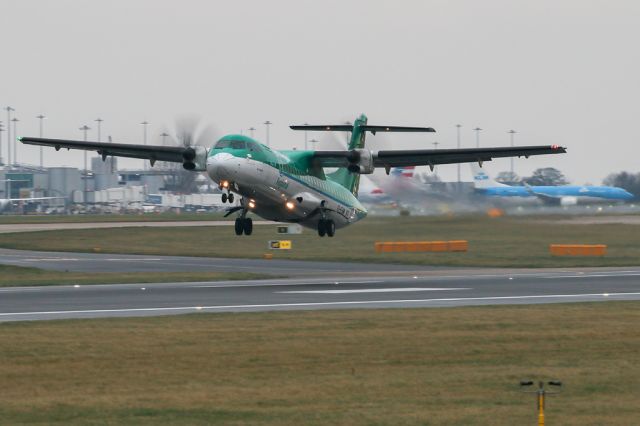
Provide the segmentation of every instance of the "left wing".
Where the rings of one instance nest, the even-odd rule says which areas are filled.
[[[494,158],[513,157],[523,157],[528,158],[528,156],[566,153],[566,148],[557,145],[537,146],[489,148],[453,149],[421,150],[388,150],[371,152],[372,167],[383,167],[388,170],[392,167],[414,166],[429,165],[432,169],[435,165],[474,162],[481,164],[486,161],[490,161]],[[362,150],[345,151],[316,151],[313,155],[313,161],[323,167],[347,167],[358,164],[362,157]]]
[[[185,164],[193,163],[197,153],[195,147],[175,147],[104,142],[95,142],[27,137],[19,138],[22,143],[32,145],[50,146],[58,150],[62,148],[95,151],[102,156],[103,160],[109,156],[116,156],[151,160],[152,165],[157,161],[179,162]]]

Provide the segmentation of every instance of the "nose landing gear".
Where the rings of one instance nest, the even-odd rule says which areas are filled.
[[[229,182],[225,181],[226,182],[221,182],[219,186],[219,189],[227,192],[223,192],[221,199],[222,203],[227,203],[228,201],[231,205],[234,201],[234,194],[230,192],[230,189],[231,185]]]
[[[335,224],[333,220],[329,219],[320,219],[318,223],[318,235],[323,238],[326,234],[329,237],[333,237],[335,234]]]
[[[228,201],[229,203],[233,203],[234,201],[234,194],[232,193],[226,194],[228,193],[223,193],[221,197],[222,202],[225,203]]]

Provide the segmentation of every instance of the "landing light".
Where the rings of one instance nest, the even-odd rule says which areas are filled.
[[[224,181],[223,180],[222,185],[224,188],[228,188],[229,187],[229,183],[228,181]]]
[[[289,201],[285,203],[285,205],[287,209],[292,210],[295,208],[295,204],[293,202]]]
[[[254,209],[256,205],[255,201],[254,200],[250,200],[248,204],[248,207],[252,209]]]

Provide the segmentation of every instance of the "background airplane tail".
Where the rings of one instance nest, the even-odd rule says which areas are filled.
[[[470,163],[473,178],[474,188],[477,189],[484,189],[492,187],[508,186],[494,180],[476,163]]]
[[[330,179],[348,189],[355,196],[357,196],[360,179],[360,173],[351,173],[345,168],[341,168],[336,171],[327,175]],[[365,138],[366,132],[360,127],[367,124],[367,117],[363,114],[354,121],[353,129],[348,147],[349,150],[356,149],[362,149],[365,145]]]

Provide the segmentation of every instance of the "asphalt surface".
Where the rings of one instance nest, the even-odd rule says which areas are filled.
[[[342,278],[309,277],[255,281],[139,284],[6,288],[0,289],[0,321],[44,320],[70,318],[151,316],[205,312],[236,312],[331,309],[447,307],[473,305],[494,305],[626,300],[640,300],[640,267],[593,270],[588,269],[521,271],[495,270],[430,270],[414,275],[383,275],[360,278],[350,276]],[[326,276],[340,272],[333,271]]]
[[[281,260],[216,258],[174,256],[128,255],[115,254],[48,252],[0,249],[0,264],[28,267],[35,267],[48,270],[80,272],[203,272],[246,272],[266,274],[278,276],[340,276],[352,274],[363,274],[367,275],[400,273],[405,274],[445,270],[449,268],[403,265],[358,263],[322,262]]]
[[[103,222],[71,223],[33,223],[11,224],[0,224],[0,233],[33,232],[56,230],[98,229],[115,228],[142,227],[190,227],[213,226],[234,226],[234,220],[210,220],[208,221],[143,221],[137,222],[133,221],[127,222]],[[262,225],[274,225],[276,222],[256,220],[252,223],[259,226]]]

